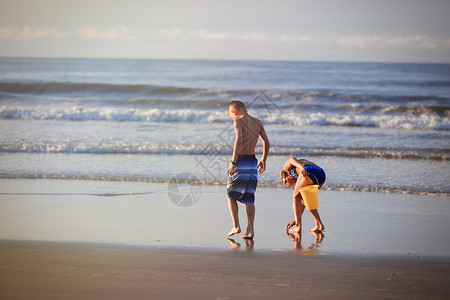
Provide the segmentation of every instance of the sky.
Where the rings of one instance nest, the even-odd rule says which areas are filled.
[[[0,0],[0,56],[9,57],[130,58],[173,59],[267,60],[322,61],[387,62],[450,63],[450,0],[444,0],[281,0],[239,0],[159,0],[74,0]]]

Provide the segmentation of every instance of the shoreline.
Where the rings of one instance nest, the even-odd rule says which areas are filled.
[[[0,173],[0,179],[74,180],[95,181],[134,182],[159,183],[167,184],[176,177],[182,183],[201,186],[225,186],[227,181],[224,162],[228,161],[227,156],[223,154],[211,155],[205,155],[173,153],[152,153],[146,154],[108,153],[100,154],[92,153],[38,152],[16,152],[3,152],[0,156],[0,161],[9,172]],[[450,191],[445,184],[448,177],[445,171],[446,160],[440,161],[421,159],[415,162],[408,159],[371,158],[363,159],[356,157],[334,157],[326,155],[316,159],[322,164],[328,166],[328,172],[331,180],[325,183],[321,190],[389,193],[431,196],[450,196]],[[284,188],[280,180],[277,168],[272,168],[262,174],[258,183],[258,187],[271,188]],[[339,165],[346,165],[351,169],[364,165],[369,169],[373,169],[372,175],[361,174],[361,171],[351,174],[346,173],[347,180],[340,180]],[[268,163],[273,166],[283,165],[286,155],[273,155],[268,159]],[[165,170],[161,162],[170,158],[173,163],[180,165],[175,169]],[[395,173],[390,172],[390,180],[381,184],[378,180],[388,171],[389,167],[395,168]],[[115,172],[98,172],[97,169],[103,169],[105,165],[113,167]],[[422,172],[417,177],[411,176],[414,164]],[[144,166],[149,164],[157,166],[150,174]],[[216,164],[215,170],[210,170],[206,168],[208,164]],[[430,178],[434,176],[439,177],[432,181],[426,180],[419,182],[423,178]],[[440,170],[437,176],[431,170]],[[403,177],[407,176],[407,180],[397,180]],[[79,168],[85,165],[84,170]]]
[[[449,299],[450,262],[437,259],[344,257],[325,255],[309,256],[293,252],[213,251],[189,249],[163,249],[128,246],[79,243],[0,241],[0,297],[7,299],[140,299],[154,298],[163,299],[224,299],[247,298],[251,299],[299,297],[309,299],[315,298],[324,299],[378,299],[382,298],[405,299],[418,298]]]

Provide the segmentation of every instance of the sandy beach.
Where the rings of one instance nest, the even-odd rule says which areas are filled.
[[[0,179],[0,240],[20,240],[117,244],[140,246],[211,248],[221,250],[231,248],[233,244],[226,240],[226,235],[231,227],[231,223],[224,186],[200,185],[138,182],[75,180],[30,179]],[[442,236],[442,230],[450,227],[448,216],[450,208],[447,197],[384,193],[339,191],[320,191],[320,213],[326,227],[322,237],[308,232],[314,225],[310,214],[305,212],[303,218],[303,232],[301,236],[287,236],[285,229],[287,222],[293,219],[291,188],[269,188],[259,187],[257,191],[255,228],[254,251],[289,251],[295,248],[310,253],[322,255],[355,255],[396,256],[401,255],[415,257],[450,256],[450,242]],[[244,230],[246,225],[245,207],[241,204],[239,212]],[[238,235],[233,237],[236,242],[245,245]],[[184,206],[177,201],[189,196]]]
[[[255,239],[246,242],[237,235],[228,240],[225,235],[231,225],[222,186],[196,186],[197,199],[190,206],[179,207],[170,196],[174,189],[166,183],[33,179],[1,179],[0,184],[0,299],[145,299],[149,298],[168,299],[271,299],[275,298],[366,299],[447,299],[450,295],[450,244],[442,235],[442,229],[449,228],[447,197],[408,195],[387,193],[320,191],[320,210],[326,229],[323,234],[311,234],[308,229],[313,226],[311,216],[305,212],[302,235],[288,236],[283,227],[292,218],[291,189],[260,188],[257,193],[257,213]],[[178,195],[186,195],[192,192],[192,186],[179,185]],[[241,206],[240,214],[245,225],[244,210]]]
[[[108,13],[95,16],[91,0],[84,10],[78,1],[74,10],[50,1],[36,1],[36,7],[3,0],[7,19],[0,31],[5,48],[15,49],[0,60],[0,299],[427,299],[450,299],[450,171],[450,76],[448,59],[438,59],[439,53],[448,53],[448,36],[435,15],[410,5],[391,4],[368,10],[366,5],[337,5],[349,14],[346,19],[335,10],[319,11],[325,19],[316,18],[315,3],[293,11],[295,1],[289,4],[241,4],[239,10],[220,9],[220,15],[205,3],[189,4],[182,10],[148,1],[151,10],[142,10],[145,14],[157,12],[158,18],[147,18],[152,25],[146,27],[141,18],[132,18],[124,25],[120,13],[107,22]],[[261,121],[271,144],[265,170],[258,178],[254,239],[244,240],[247,223],[246,206],[239,203],[240,233],[227,238],[232,226],[226,192],[227,170],[236,153],[255,154],[258,160],[265,159],[267,140],[257,142],[253,149],[254,132],[264,133],[248,122],[249,118],[234,122],[228,105],[235,100],[243,102],[249,115]],[[281,186],[280,172],[289,158],[306,159],[323,168],[327,177],[319,193],[319,213],[326,229],[319,233],[309,231],[315,225],[309,211],[303,212],[301,233],[286,232],[286,225],[294,219],[292,195],[294,189]],[[405,21],[404,14],[437,29],[423,31]],[[198,50],[216,41],[216,50],[203,57]],[[383,19],[382,28],[403,28],[384,35],[375,26]],[[345,22],[330,26],[329,12]],[[319,33],[321,28],[338,28],[339,34]],[[128,18],[136,5],[123,2]],[[319,46],[332,49],[334,57],[327,57]],[[216,21],[232,13],[231,24]],[[449,11],[427,3],[427,8],[442,12]],[[263,27],[249,21],[253,16],[263,22]],[[419,54],[431,50],[431,60]],[[321,24],[308,33],[308,24]],[[203,21],[212,20],[213,26],[202,26]],[[368,18],[366,12],[373,16],[378,13],[384,18]],[[299,20],[299,13],[313,19]],[[171,13],[182,14],[170,21]],[[67,47],[73,39],[78,47]],[[115,48],[121,55],[111,55]]]
[[[294,252],[275,253],[271,252],[260,253],[245,251],[209,251],[202,249],[163,249],[87,244],[28,242],[0,242],[0,298],[5,299],[211,299],[284,299],[291,298],[318,299],[448,299],[450,292],[449,285],[450,261],[411,258],[407,259],[322,256],[307,256]]]

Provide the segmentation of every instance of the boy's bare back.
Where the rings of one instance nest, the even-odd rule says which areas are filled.
[[[236,136],[231,163],[227,171],[228,176],[233,174],[234,165],[239,155],[254,155],[258,139],[260,136],[263,142],[263,153],[261,159],[258,164],[258,171],[260,174],[265,171],[266,162],[270,146],[268,138],[262,123],[261,121],[249,115],[243,103],[239,101],[234,101],[229,104],[228,113],[230,117],[234,120],[234,124]]]
[[[266,134],[263,126],[261,121],[247,114],[239,119],[235,120],[235,128],[238,139],[237,142],[237,154],[240,155],[251,154],[255,154],[255,150],[260,134],[263,140],[264,140]]]

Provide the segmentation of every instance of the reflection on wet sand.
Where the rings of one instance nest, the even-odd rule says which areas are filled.
[[[241,246],[241,244],[237,242],[233,239],[231,238],[227,238],[228,242],[230,243],[231,249],[232,250],[236,250],[240,248]],[[244,239],[247,251],[248,250],[252,250],[254,247],[254,240],[252,239]]]
[[[303,248],[301,244],[302,233],[298,233],[291,231],[287,230],[289,231],[286,231],[287,235],[294,240],[294,244],[293,249],[296,251],[302,251],[304,255],[314,255],[318,254],[319,250],[320,243],[322,242],[324,238],[324,234],[321,232],[311,232],[311,234],[315,235],[315,241],[309,247]]]

